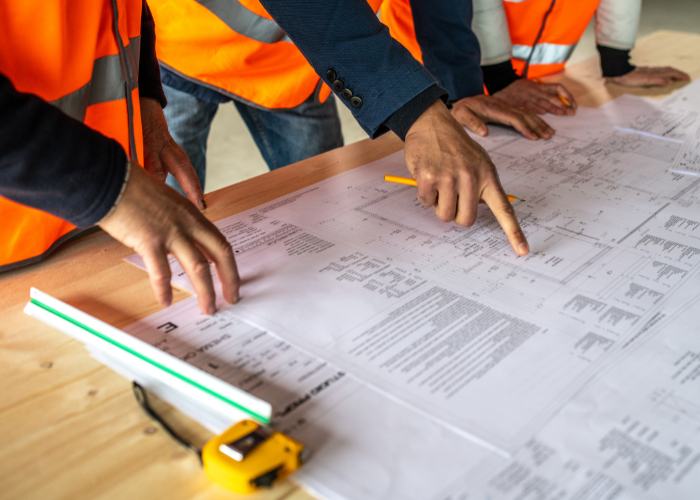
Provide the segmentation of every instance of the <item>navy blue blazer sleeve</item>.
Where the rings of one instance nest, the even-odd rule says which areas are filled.
[[[433,0],[410,0],[416,38],[421,49],[423,62],[426,68],[437,80],[439,85],[448,91],[451,101],[456,101],[463,98],[483,94],[483,79],[480,63],[481,57],[479,43],[471,27],[473,15],[472,0],[442,0],[438,3]]]
[[[356,109],[350,106],[348,100],[340,99],[351,111],[364,130],[373,138],[388,130],[385,122],[397,111],[414,98],[428,89],[437,85],[436,81],[428,71],[410,55],[408,51],[391,37],[387,28],[379,21],[366,0],[260,0],[264,7],[295,44],[319,75],[333,88],[332,82],[328,78],[329,72],[356,96],[362,99],[362,106]],[[340,96],[340,92],[334,89],[335,93]]]

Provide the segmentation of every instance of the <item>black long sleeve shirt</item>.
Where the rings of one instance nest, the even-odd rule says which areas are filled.
[[[7,77],[0,73],[0,195],[8,199],[55,215],[79,227],[89,227],[102,219],[113,206],[123,186],[126,172],[127,156],[120,144],[65,114],[57,108],[35,95],[17,91]],[[139,73],[139,96],[157,99],[163,107],[166,102],[162,89],[155,51],[155,25],[145,0],[143,0]]]

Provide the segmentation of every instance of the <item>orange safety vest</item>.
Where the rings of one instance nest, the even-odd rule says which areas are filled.
[[[597,9],[600,0],[503,0],[511,38],[513,55],[512,61],[514,69],[521,77],[529,58],[527,77],[532,78],[552,74],[563,70],[566,63]]]
[[[316,92],[320,103],[325,101],[332,91],[323,82],[296,47],[257,0],[148,0],[156,25],[156,52],[161,65],[181,77],[230,96],[238,100],[270,109],[292,108],[298,106]],[[383,0],[367,0],[376,12]]]
[[[562,70],[587,26],[595,13],[600,0],[504,0],[505,13],[507,17],[513,50],[512,64],[517,73],[521,76],[529,57],[527,77],[533,78],[558,72]],[[386,0],[382,5],[380,10],[382,22],[389,27],[392,37],[406,47],[417,60],[422,62],[421,50],[416,39],[412,14],[409,0]]]
[[[385,0],[382,4],[380,10],[380,19],[389,29],[392,37],[406,48],[416,60],[423,64],[422,57],[422,51],[416,38],[414,22],[409,0]],[[485,84],[483,93],[488,94]]]
[[[380,21],[389,28],[391,36],[405,47],[417,61],[423,63],[422,58],[422,52],[416,38],[412,12],[410,4],[410,0],[385,0],[382,4],[380,10]]]
[[[135,161],[144,156],[138,89],[138,69],[142,0],[66,0],[55,2],[36,0],[0,0],[0,73],[9,78],[17,91],[37,95],[90,127],[119,142]],[[45,212],[0,198],[0,270],[7,270],[40,260],[79,230],[66,221]]]

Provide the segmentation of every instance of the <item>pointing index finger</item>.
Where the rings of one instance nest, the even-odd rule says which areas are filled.
[[[488,205],[504,231],[512,247],[518,255],[523,256],[529,254],[529,245],[520,225],[512,205],[509,201],[498,179],[496,179],[485,186],[482,192],[481,197]]]

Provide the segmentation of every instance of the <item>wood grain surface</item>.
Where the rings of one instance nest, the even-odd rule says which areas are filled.
[[[0,473],[0,499],[198,499],[234,499],[239,497],[208,481],[195,458],[169,438],[141,412],[132,395],[130,382],[93,360],[80,343],[22,313],[31,285],[120,328],[158,310],[146,274],[122,259],[133,252],[100,231],[68,243],[43,262],[27,268],[0,275]],[[208,194],[206,216],[211,220],[221,219],[400,150],[404,145],[391,133],[373,141],[362,141]],[[694,79],[700,76],[699,35],[661,31],[639,40],[631,61],[638,65],[672,65],[691,74]],[[566,68],[564,73],[548,77],[546,81],[561,81],[572,91],[581,106],[596,107],[624,93],[662,97],[683,85],[665,89],[630,89],[605,83],[601,77],[597,57]],[[169,421],[199,445],[210,437],[206,430],[169,407],[161,405]],[[273,500],[308,500],[314,498],[290,480],[269,491],[244,498]],[[175,291],[175,301],[190,295],[186,292]]]

